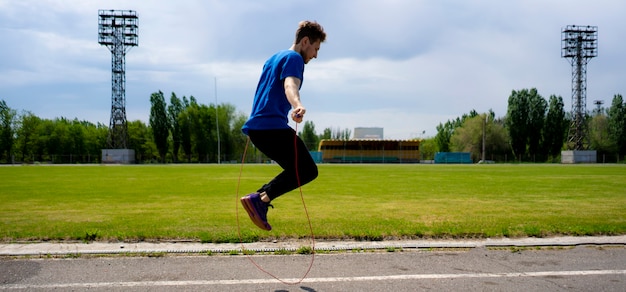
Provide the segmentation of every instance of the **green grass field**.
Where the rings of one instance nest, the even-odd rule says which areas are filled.
[[[626,235],[626,165],[335,165],[321,164],[318,179],[302,188],[316,239],[382,240],[392,238],[469,238],[571,235]],[[4,242],[54,240],[122,240],[126,241],[193,240],[208,242],[239,242],[236,206],[238,210],[242,237],[245,242],[281,238],[307,238],[311,235],[298,190],[287,194],[274,201],[268,217],[274,229],[269,233],[254,226],[238,203],[236,195],[241,165],[216,165],[40,166],[0,166],[0,239]],[[241,178],[239,197],[255,190],[281,170],[277,165],[245,164]]]

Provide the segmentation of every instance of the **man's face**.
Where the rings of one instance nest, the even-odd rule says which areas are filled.
[[[301,54],[304,60],[304,63],[307,64],[311,59],[316,58],[317,58],[317,54],[320,48],[321,43],[319,40],[313,43],[310,42],[308,38],[304,38],[306,39],[303,39],[303,44]]]

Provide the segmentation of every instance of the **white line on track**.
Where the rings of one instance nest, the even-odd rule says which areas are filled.
[[[455,274],[424,274],[402,275],[373,276],[351,277],[340,277],[308,278],[304,279],[302,283],[346,282],[397,280],[442,279],[477,278],[500,278],[533,277],[568,276],[622,275],[626,275],[626,270],[591,270],[587,271],[555,271],[533,272],[509,273],[477,273]],[[0,290],[23,289],[52,289],[75,288],[96,288],[119,287],[154,287],[177,286],[204,286],[227,285],[264,284],[278,283],[278,281],[273,279],[247,279],[245,280],[200,280],[178,281],[146,281],[122,282],[70,283],[46,284],[14,284],[0,285]],[[286,282],[296,282],[300,279],[282,279]]]

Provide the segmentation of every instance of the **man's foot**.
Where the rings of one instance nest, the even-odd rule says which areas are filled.
[[[271,226],[267,221],[267,216],[268,206],[272,206],[270,204],[262,201],[258,193],[253,193],[248,195],[241,198],[240,200],[244,208],[255,225],[262,229],[267,231],[271,230]]]

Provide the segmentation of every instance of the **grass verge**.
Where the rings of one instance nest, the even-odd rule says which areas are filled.
[[[317,239],[383,240],[389,238],[468,238],[570,235],[626,235],[626,166],[620,165],[334,165],[321,164],[319,178],[302,189]],[[274,229],[270,232],[261,231],[251,223],[236,197],[240,165],[145,165],[113,166],[91,166],[0,166],[0,239],[5,242],[53,240],[159,241],[164,240],[191,240],[207,242],[239,242],[237,208],[242,240],[248,242],[281,238],[309,238],[310,232],[298,189],[274,201],[275,209],[270,209],[268,216]],[[280,171],[278,165],[244,165],[239,188],[239,197],[255,190]]]

